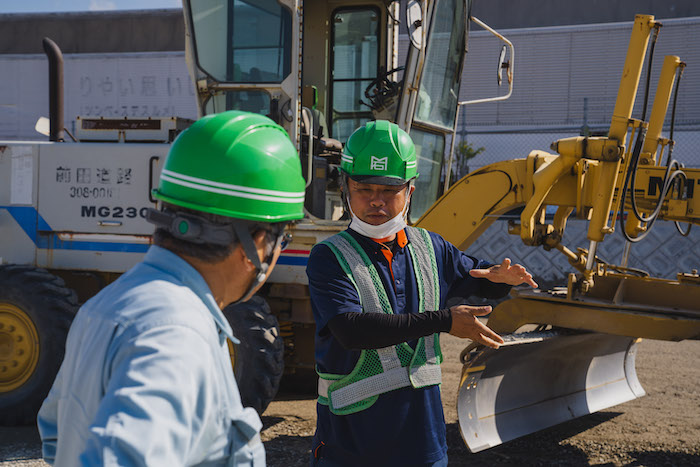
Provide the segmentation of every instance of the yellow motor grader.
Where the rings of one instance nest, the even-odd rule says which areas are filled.
[[[313,328],[305,277],[300,274],[311,246],[347,226],[338,216],[341,204],[336,178],[340,147],[351,131],[370,119],[391,119],[410,134],[416,144],[420,176],[411,212],[418,225],[438,233],[463,250],[502,215],[521,208],[520,221],[509,227],[526,245],[561,251],[578,272],[570,275],[567,286],[544,292],[520,291],[494,309],[488,324],[507,337],[507,345],[496,351],[470,346],[462,354],[465,365],[459,391],[458,409],[463,438],[474,452],[540,429],[638,397],[644,393],[634,373],[634,345],[639,337],[678,340],[700,336],[700,280],[696,274],[683,274],[675,281],[653,279],[627,267],[605,264],[595,256],[596,246],[614,232],[618,213],[624,221],[623,231],[630,244],[643,238],[657,219],[696,223],[699,210],[692,192],[700,173],[672,162],[673,138],[662,138],[661,131],[676,77],[685,66],[678,57],[666,57],[649,122],[631,116],[650,37],[656,37],[661,25],[650,15],[636,17],[608,136],[561,139],[552,146],[556,154],[534,151],[526,158],[491,164],[463,178],[436,201],[442,164],[447,139],[455,135],[459,105],[507,98],[510,94],[458,103],[460,71],[464,61],[470,22],[481,26],[506,43],[498,62],[499,79],[504,69],[512,86],[513,44],[470,14],[471,1],[356,2],[308,0],[252,3],[242,0],[227,10],[221,2],[184,2],[191,74],[197,85],[201,114],[236,108],[263,112],[282,124],[299,147],[307,179],[307,217],[294,227],[294,264],[286,256],[271,277],[265,299],[281,322],[282,332],[293,351],[286,360],[287,370],[308,368]],[[589,250],[572,252],[561,242],[568,217],[589,220]],[[410,40],[404,63],[399,63],[399,31],[405,32]],[[547,206],[558,207],[551,226],[545,223]],[[670,162],[662,165],[664,149]],[[277,34],[259,34],[260,28]]]
[[[491,328],[505,336],[505,345],[496,351],[471,344],[461,353],[463,368],[458,397],[458,417],[463,438],[473,453],[546,427],[645,395],[635,373],[635,347],[640,338],[676,341],[700,338],[700,277],[696,271],[678,274],[675,280],[652,278],[642,271],[626,268],[631,245],[643,239],[657,220],[675,221],[681,234],[688,235],[693,224],[700,223],[700,199],[693,194],[700,180],[700,169],[685,168],[672,158],[674,140],[662,137],[661,132],[676,79],[680,80],[685,64],[676,56],[665,57],[649,121],[631,117],[650,36],[655,42],[661,24],[648,15],[636,15],[608,136],[562,138],[551,145],[556,154],[533,150],[527,158],[494,163],[472,173],[457,182],[415,224],[439,233],[462,250],[468,247],[484,230],[503,214],[521,207],[519,222],[509,221],[508,232],[520,236],[525,245],[560,251],[577,272],[569,274],[567,285],[549,290],[514,290],[512,297],[495,308],[487,321]],[[608,264],[596,257],[596,246],[614,232],[616,224],[627,240],[621,265]],[[587,220],[589,248],[573,252],[561,243],[569,217]],[[551,224],[545,222],[546,207],[557,207]]]

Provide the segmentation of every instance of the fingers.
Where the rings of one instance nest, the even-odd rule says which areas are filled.
[[[522,270],[521,274],[518,277],[518,283],[514,285],[518,285],[524,283],[525,283],[529,285],[534,288],[538,288],[538,285],[534,280],[531,274],[526,271],[524,267],[523,267],[519,265]]]
[[[498,348],[498,345],[505,343],[501,336],[496,333],[488,327],[479,321],[480,332],[478,336],[477,341],[483,344],[493,348]]]
[[[527,272],[526,268],[519,264],[516,264],[510,268],[511,272],[515,279],[513,282],[516,282],[512,285],[518,285],[524,283],[529,285],[534,288],[538,287],[537,283],[533,279],[531,274]]]
[[[470,313],[474,316],[483,316],[488,314],[492,312],[492,307],[490,306],[469,306],[463,305],[467,310]]]
[[[462,305],[458,305],[451,308],[452,313],[468,313],[473,316],[483,316],[491,313],[492,309],[491,305],[479,306]]]
[[[504,258],[501,264],[487,269],[474,269],[470,270],[470,276],[477,278],[487,278],[493,282],[509,284],[515,286],[525,283],[534,288],[538,288],[538,284],[533,279],[531,274],[527,272],[526,268],[519,264],[511,264],[510,258]]]
[[[491,270],[489,269],[470,269],[469,274],[473,277],[478,278],[482,278],[486,277],[490,274]]]
[[[479,335],[480,338],[476,340],[481,344],[494,349],[498,349],[503,342],[502,338],[501,340],[500,338],[500,342],[497,342],[492,339],[488,337],[483,335]]]
[[[481,316],[490,312],[492,307],[488,306],[472,307],[473,306],[460,305],[451,308],[452,320],[452,326],[450,334],[463,338],[468,338],[480,344],[493,348],[497,348],[503,343],[503,339],[495,332],[478,320],[476,316]]]

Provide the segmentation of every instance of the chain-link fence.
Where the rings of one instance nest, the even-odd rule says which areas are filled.
[[[558,139],[576,136],[582,133],[581,129],[543,128],[538,128],[534,130],[523,130],[515,131],[511,130],[475,131],[463,130],[458,132],[456,136],[453,165],[452,180],[457,180],[468,173],[495,162],[514,159],[526,158],[531,150],[539,150],[554,153],[550,148],[551,144]],[[673,137],[675,144],[672,157],[687,167],[700,167],[700,121],[695,125],[676,128]],[[604,134],[607,128],[588,128],[589,134],[596,135]],[[667,153],[664,151],[662,164],[665,164]]]
[[[559,139],[580,135],[580,129],[539,128],[535,131],[464,131],[456,135],[452,181],[459,180],[457,171],[461,170],[465,174],[495,162],[527,157],[531,150],[541,150],[554,153],[550,148],[551,143]],[[655,224],[649,237],[631,247],[628,266],[649,272],[652,276],[673,279],[678,272],[689,272],[694,269],[700,269],[700,229],[696,227],[687,237],[682,237],[671,222],[660,222]],[[496,262],[508,257],[524,265],[535,275],[537,280],[547,285],[565,283],[567,274],[574,271],[564,256],[555,250],[549,251],[524,245],[518,236],[508,234],[506,221],[498,220],[467,249],[471,254]],[[700,168],[700,122],[695,125],[685,125],[674,130],[675,146],[672,157],[690,168]],[[615,226],[616,232],[606,237],[597,252],[599,258],[612,264],[620,264],[625,241],[619,231],[619,221]],[[587,238],[588,221],[570,219],[562,243],[572,250],[590,247]],[[604,134],[606,128],[589,129],[590,134]],[[465,155],[474,156],[460,164],[459,158]],[[668,129],[664,129],[664,135],[668,135]],[[663,163],[667,159],[664,152]]]

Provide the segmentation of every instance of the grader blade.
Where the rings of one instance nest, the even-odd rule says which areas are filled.
[[[477,452],[554,425],[640,397],[645,394],[637,378],[635,367],[636,338],[596,333],[576,333],[569,331],[546,331],[505,335],[506,343],[498,350],[478,348],[470,353],[465,363],[459,388],[457,408],[461,434],[471,452]]]

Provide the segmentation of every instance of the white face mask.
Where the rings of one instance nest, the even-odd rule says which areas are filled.
[[[364,236],[375,239],[382,239],[393,235],[404,229],[407,225],[406,220],[410,198],[410,185],[406,188],[408,191],[404,208],[398,215],[384,223],[379,225],[373,225],[365,222],[358,218],[352,210],[349,198],[347,203],[352,219],[349,228]]]

